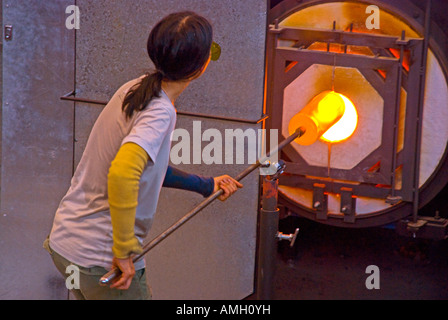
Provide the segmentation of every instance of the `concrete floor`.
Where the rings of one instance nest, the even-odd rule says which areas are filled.
[[[280,231],[290,232],[297,226],[301,228],[294,250],[290,249],[287,243],[280,243],[277,258],[277,269],[275,279],[274,300],[377,300],[413,300],[448,299],[448,241],[431,241],[419,239],[404,238],[396,234],[395,230],[383,228],[359,229],[342,229],[316,223],[305,219],[290,217],[280,222]],[[366,289],[366,279],[371,275],[366,273],[366,268],[371,265],[378,266],[380,273],[380,289]]]

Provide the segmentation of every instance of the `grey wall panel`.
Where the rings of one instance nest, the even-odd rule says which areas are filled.
[[[2,106],[3,96],[3,39],[0,43],[0,106]],[[0,24],[2,27],[2,31],[3,29],[3,5],[1,0],[0,3]],[[1,158],[1,137],[2,125],[1,120],[2,116],[1,114],[2,112],[2,108],[0,108],[0,160]],[[0,162],[0,187],[1,185],[1,160]],[[1,33],[3,37],[3,31],[0,32]]]
[[[14,33],[12,41],[3,41],[3,94],[2,117],[2,165],[0,227],[0,299],[58,299],[67,297],[65,286],[53,265],[49,256],[42,247],[42,243],[49,232],[56,207],[67,188],[71,177],[72,161],[73,104],[60,101],[59,97],[74,88],[74,32],[65,28],[65,9],[72,1],[65,0],[35,1],[17,0],[15,1],[3,1],[3,23],[13,25]]]
[[[210,20],[214,27],[214,38],[222,46],[222,55],[219,61],[210,64],[207,73],[191,86],[179,100],[182,110],[255,120],[260,118],[262,111],[260,107],[263,102],[264,58],[266,18],[266,1],[254,0],[166,0],[162,1],[146,0],[131,1],[113,0],[78,0],[81,13],[81,27],[78,33],[77,44],[77,83],[78,95],[104,99],[109,98],[122,83],[145,72],[151,65],[146,53],[146,40],[149,32],[153,25],[164,16],[174,11],[191,10],[202,14]]]
[[[146,0],[129,1],[107,0],[78,0],[81,16],[81,27],[77,34],[76,73],[77,96],[91,99],[108,100],[123,83],[144,73],[151,65],[146,52],[146,40],[151,27],[164,16],[174,11],[191,10],[207,16],[214,26],[215,40],[223,47],[220,61],[211,63],[206,73],[186,90],[177,102],[177,109],[186,111],[256,120],[262,115],[263,102],[266,2],[258,0],[168,0],[164,1]],[[253,292],[258,192],[258,174],[254,173],[245,179],[245,188],[232,199],[224,203],[217,201],[170,237],[148,256],[149,274],[155,299],[241,299]],[[179,218],[200,201],[201,197],[184,192],[169,190],[163,190],[159,204],[159,209],[149,238],[153,237]],[[79,157],[98,111],[96,107],[77,103],[76,136],[78,140],[75,159]],[[235,176],[246,165],[181,165],[187,171],[210,175],[230,174]],[[258,125],[249,126],[231,122],[203,120],[203,128],[217,128],[222,132],[227,128],[258,128]],[[190,130],[192,121],[199,119],[179,116],[178,127]],[[79,119],[88,119],[81,127]]]

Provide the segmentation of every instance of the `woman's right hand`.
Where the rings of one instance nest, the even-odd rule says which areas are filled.
[[[130,286],[133,278],[135,274],[135,270],[133,262],[131,258],[132,257],[124,258],[126,259],[121,259],[114,257],[113,260],[113,267],[119,268],[122,273],[118,279],[109,287],[114,288],[121,290],[127,290]]]

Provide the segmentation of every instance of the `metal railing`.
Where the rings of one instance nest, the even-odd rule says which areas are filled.
[[[181,111],[177,111],[178,116],[179,115],[203,118],[228,121],[244,123],[249,124],[257,124],[262,122],[268,119],[268,115],[263,114],[261,118],[257,120],[244,119],[238,118],[221,116],[204,114],[200,113]],[[81,102],[91,104],[101,105],[105,106],[109,102],[104,101],[82,98],[75,97],[76,92],[72,91],[64,95],[59,99],[63,100],[77,102]]]

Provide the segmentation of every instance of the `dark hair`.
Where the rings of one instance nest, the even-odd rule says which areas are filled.
[[[212,43],[213,33],[211,24],[203,17],[193,12],[187,11],[170,14],[155,25],[151,31],[147,43],[147,48],[148,54],[156,69],[153,73],[148,73],[142,78],[140,82],[132,87],[127,94],[123,102],[122,108],[128,118],[132,117],[134,111],[139,111],[144,110],[151,100],[155,97],[160,97],[162,80],[171,81],[184,80],[194,78],[200,74],[208,60]]]

